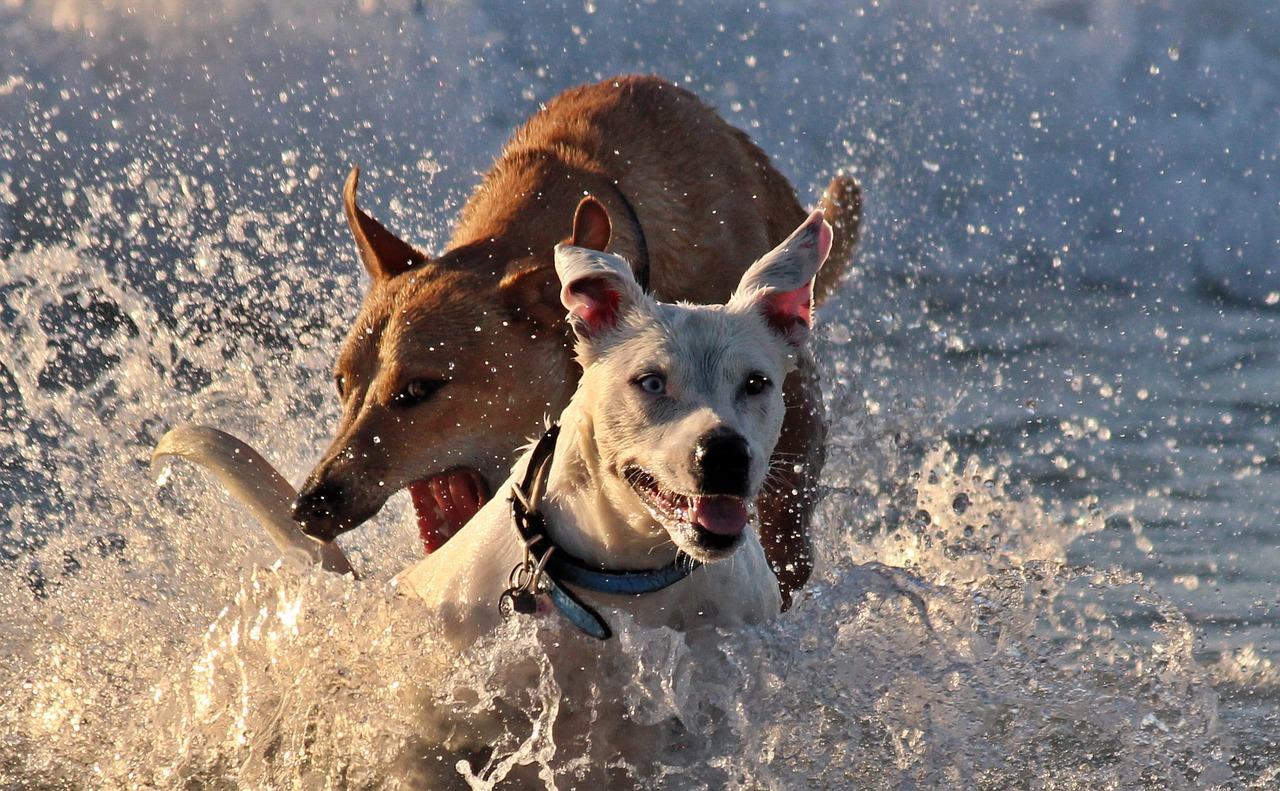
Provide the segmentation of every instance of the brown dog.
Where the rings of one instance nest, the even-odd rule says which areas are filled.
[[[464,208],[446,253],[431,259],[394,235],[356,206],[357,169],[344,188],[344,207],[371,286],[334,369],[343,411],[337,435],[301,491],[292,513],[307,534],[327,540],[375,515],[392,493],[410,487],[427,551],[437,547],[472,516],[505,477],[520,445],[567,405],[578,376],[553,261],[553,246],[562,241],[619,254],[630,262],[639,283],[663,301],[717,303],[727,300],[747,265],[786,238],[807,217],[789,184],[756,145],[691,93],[655,77],[623,77],[566,91],[519,129]],[[824,426],[814,364],[805,356],[785,383],[786,419],[765,493],[758,501],[762,542],[786,600],[812,570],[806,530],[823,456]],[[819,302],[834,289],[857,244],[862,196],[855,180],[838,176],[829,187],[821,206],[835,230],[834,248],[814,292]]]

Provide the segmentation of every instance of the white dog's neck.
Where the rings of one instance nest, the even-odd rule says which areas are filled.
[[[595,427],[588,410],[580,408],[575,399],[562,414],[560,432],[547,478],[546,491],[540,508],[546,520],[548,532],[555,544],[589,564],[616,569],[654,569],[676,561],[677,549],[664,528],[648,512],[628,486],[614,471],[602,469],[595,447]]]

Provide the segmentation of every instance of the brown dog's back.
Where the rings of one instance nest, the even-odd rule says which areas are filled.
[[[648,264],[648,286],[660,300],[714,302],[727,299],[745,266],[786,237],[806,215],[789,184],[748,136],[725,122],[694,94],[658,78],[632,76],[574,88],[558,96],[516,133],[466,207],[451,244],[456,247],[503,235],[513,224],[526,229],[553,204],[574,207],[583,196],[581,183],[609,208],[615,236],[609,247],[637,265]],[[548,241],[561,241],[572,207],[558,226],[547,237]],[[562,179],[546,178],[561,169],[565,195],[554,194]]]

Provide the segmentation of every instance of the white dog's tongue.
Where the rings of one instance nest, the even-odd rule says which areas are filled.
[[[487,488],[484,478],[477,471],[466,469],[456,469],[412,483],[408,487],[412,498],[425,551],[428,555],[441,547],[449,538],[468,522],[488,499]]]
[[[727,496],[706,496],[695,498],[691,512],[692,522],[713,533],[729,536],[737,535],[744,529],[749,518],[745,503],[739,498]]]

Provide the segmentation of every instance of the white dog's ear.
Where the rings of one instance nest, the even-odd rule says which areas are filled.
[[[568,312],[570,322],[576,334],[584,338],[594,337],[613,328],[628,309],[646,297],[634,279],[629,265],[622,257],[566,244],[560,244],[555,247],[555,266],[561,283],[560,300]]]
[[[813,279],[830,251],[833,234],[831,226],[825,222],[821,211],[814,211],[787,239],[752,265],[743,276],[727,306],[732,310],[759,310],[768,325],[776,331],[791,345],[800,346],[807,340],[812,320]]]

